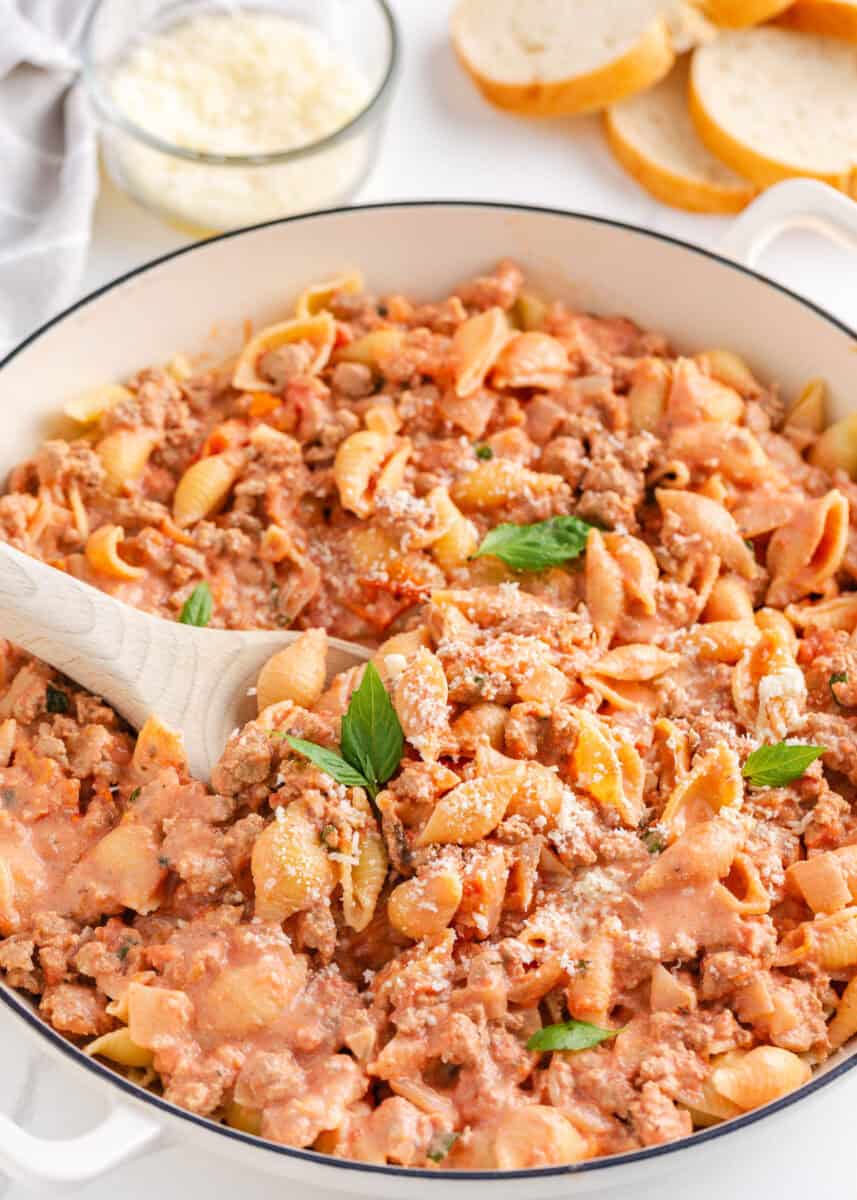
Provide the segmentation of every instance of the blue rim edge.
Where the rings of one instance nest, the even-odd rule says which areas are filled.
[[[0,1001],[74,1063],[135,1099],[167,1114],[259,1150],[334,1169],[401,1178],[436,1179],[454,1183],[508,1179],[538,1179],[582,1174],[654,1160],[722,1137],[779,1113],[838,1079],[857,1065],[855,1054],[775,1102],[682,1139],[639,1150],[593,1159],[578,1164],[511,1171],[449,1171],[364,1163],[270,1142],[184,1110],[132,1083],[113,1070],[91,1058],[45,1023],[22,997],[3,983],[0,987]],[[615,228],[676,246],[755,279],[789,297],[855,340],[857,331],[809,299],[750,268],[700,246],[625,222],[570,210],[515,203],[439,199],[388,202],[340,207],[281,218],[234,230],[174,250],[140,265],[94,290],[43,324],[0,360],[0,370],[60,321],[123,283],[166,262],[214,243],[261,229],[319,217],[338,216],[348,212],[416,208],[482,208],[536,213],[578,220]]]

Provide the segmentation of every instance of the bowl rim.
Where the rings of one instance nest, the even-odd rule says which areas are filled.
[[[160,1112],[260,1151],[328,1168],[404,1179],[433,1180],[462,1184],[476,1181],[535,1180],[597,1172],[652,1161],[716,1140],[778,1114],[842,1077],[857,1066],[857,1053],[850,1055],[774,1102],[675,1141],[571,1164],[514,1170],[444,1170],[369,1163],[335,1157],[310,1150],[271,1142],[190,1112],[137,1085],[85,1053],[42,1020],[20,993],[5,983],[0,983],[0,1003],[71,1061],[139,1103],[147,1104]],[[855,341],[857,331],[821,306],[742,263],[679,238],[627,222],[572,210],[502,201],[435,199],[391,201],[331,208],[276,219],[233,230],[183,246],[136,266],[80,298],[37,328],[0,360],[0,371],[57,324],[128,281],[174,259],[204,249],[207,245],[260,230],[317,218],[329,218],[380,210],[448,208],[501,210],[572,219],[614,229],[673,245],[750,277],[792,299]]]
[[[129,118],[115,103],[102,83],[93,55],[93,43],[97,19],[108,0],[95,0],[87,16],[81,39],[81,74],[87,94],[100,118],[150,148],[170,156],[200,165],[231,167],[261,167],[295,162],[337,145],[367,125],[373,115],[381,115],[390,99],[392,82],[398,70],[401,56],[401,37],[396,19],[388,0],[370,0],[384,20],[389,40],[387,64],[380,82],[355,115],[332,132],[305,144],[288,149],[248,154],[222,154],[179,146],[161,138]]]

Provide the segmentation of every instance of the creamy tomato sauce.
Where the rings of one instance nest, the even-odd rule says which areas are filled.
[[[180,358],[72,403],[79,428],[41,447],[14,471],[0,503],[0,536],[26,552],[159,616],[178,620],[203,584],[210,594],[212,627],[307,630],[287,671],[272,662],[259,678],[259,716],[231,736],[209,786],[189,778],[179,738],[153,718],[137,736],[102,702],[8,643],[0,642],[0,968],[60,1033],[179,1106],[279,1142],[364,1161],[426,1167],[509,1169],[571,1162],[672,1140],[785,1094],[857,1030],[857,720],[857,490],[846,472],[838,427],[824,432],[821,384],[788,398],[723,349],[683,357],[626,318],[584,315],[527,290],[519,268],[507,261],[437,304],[368,294],[354,275],[308,290],[292,323],[259,332],[237,360],[200,372]],[[337,780],[291,747],[289,735],[335,751],[362,669],[325,681],[325,633],[367,643],[405,738],[401,760],[376,795]],[[498,525],[529,526],[573,515],[580,544],[546,565],[478,552]],[[783,755],[814,745],[815,759],[785,771]],[[779,765],[765,776],[752,768],[767,746]]]

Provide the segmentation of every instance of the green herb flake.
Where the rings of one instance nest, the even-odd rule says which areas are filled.
[[[501,524],[488,532],[473,557],[492,555],[499,558],[514,570],[537,571],[553,566],[557,566],[579,557],[584,552],[589,532],[595,526],[575,516],[559,516],[529,525]]]
[[[170,861],[168,857],[161,854],[158,858],[158,863],[162,868],[167,869],[170,867]]]
[[[641,835],[641,839],[649,853],[653,855],[660,854],[665,848],[665,843],[662,836],[655,829],[647,829]]]
[[[320,835],[320,841],[328,850],[337,850],[339,843],[339,832],[336,826],[330,823],[323,826]]]
[[[119,960],[124,962],[132,946],[131,942],[127,941],[118,947],[117,954]]]
[[[572,1019],[568,1021],[543,1027],[529,1038],[526,1049],[545,1051],[581,1051],[595,1046],[606,1040],[613,1039],[622,1029],[606,1029],[591,1023]]]
[[[831,694],[835,702],[840,705],[842,704],[838,697],[834,688],[835,684],[848,682],[848,672],[840,671],[830,675],[828,682]]]
[[[742,770],[743,777],[748,779],[752,787],[776,787],[785,786],[803,775],[809,765],[825,753],[826,747],[814,745],[796,744],[782,742],[772,745],[763,745],[751,753],[746,760]]]
[[[70,710],[70,700],[66,693],[48,683],[46,691],[46,709],[48,713],[55,714],[67,714]]]
[[[591,960],[579,959],[574,963],[575,971],[579,973],[584,973],[591,966]]]
[[[426,1153],[427,1158],[435,1162],[441,1162],[448,1154],[455,1143],[461,1135],[457,1132],[449,1132],[436,1135],[432,1140]]]
[[[485,444],[479,444],[475,446],[474,451],[476,458],[482,461],[488,461],[494,458],[494,452],[492,448]]]
[[[486,677],[480,674],[474,674],[471,678],[474,686],[479,689],[483,688],[486,682]]]
[[[128,804],[134,804],[140,796],[141,791],[141,787],[138,786],[131,792],[128,798]]]
[[[179,617],[179,623],[201,627],[207,626],[210,622],[213,610],[213,600],[208,583],[204,581],[197,585],[190,594],[182,607]]]

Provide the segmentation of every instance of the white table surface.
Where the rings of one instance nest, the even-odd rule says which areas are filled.
[[[404,59],[381,158],[358,200],[449,198],[506,200],[577,209],[628,221],[715,248],[729,218],[694,216],[661,206],[629,180],[608,154],[595,118],[538,123],[505,116],[484,104],[453,59],[445,32],[449,0],[394,0],[403,31]],[[648,1200],[676,1200],[692,1194],[696,1200],[775,1195],[781,1200],[803,1200],[809,1189],[814,1196],[857,1196],[857,1143],[853,1131],[857,1102],[857,1077],[814,1106],[782,1145],[775,1136],[752,1141],[752,1154],[724,1143],[716,1171],[686,1169],[635,1188],[598,1194]],[[7,1015],[0,1013],[0,1111],[14,1113],[25,1127],[46,1136],[71,1136],[90,1127],[103,1111],[101,1098],[82,1087],[76,1072],[44,1062],[30,1062]],[[185,1200],[189,1196],[267,1198],[298,1189],[259,1178],[196,1151],[169,1149],[151,1153],[122,1169],[122,1173],[82,1188],[77,1194],[88,1200],[152,1200]],[[857,327],[857,271],[854,257],[814,235],[793,233],[783,236],[764,258],[762,269]],[[187,243],[185,239],[105,185],[98,206],[89,264],[81,295],[146,260]],[[33,1194],[27,1188],[0,1183],[0,1194],[11,1200]],[[330,1200],[330,1193],[314,1192],[320,1200]]]

